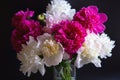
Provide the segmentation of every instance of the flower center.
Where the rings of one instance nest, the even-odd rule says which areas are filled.
[[[88,52],[90,51],[87,49],[86,49],[82,52],[81,57],[85,58],[83,57],[90,58],[91,58],[91,56]]]
[[[47,56],[48,57],[53,56],[57,54],[59,49],[59,46],[55,41],[51,40],[45,40],[43,43],[42,49],[43,55]]]
[[[97,57],[99,52],[99,50],[97,49],[95,49],[91,47],[92,48],[86,47],[89,45],[84,44],[83,45],[85,48],[85,50],[83,51],[81,56],[84,57],[89,58],[89,59],[93,57]]]

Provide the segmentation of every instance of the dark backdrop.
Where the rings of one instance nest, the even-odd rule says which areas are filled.
[[[5,80],[9,79],[10,80],[53,80],[52,70],[48,69],[45,71],[47,71],[44,77],[42,77],[39,73],[39,72],[36,74],[32,74],[30,78],[27,78],[29,77],[23,75],[22,72],[19,71],[20,63],[17,59],[16,57],[16,53],[12,48],[10,40],[11,33],[13,29],[13,28],[11,25],[11,18],[13,15],[13,14],[22,9],[22,10],[26,10],[26,8],[29,8],[30,10],[34,10],[36,15],[37,15],[40,13],[45,12],[46,7],[49,1],[51,0],[1,0],[0,9],[0,51],[1,49],[0,56],[0,79]],[[108,20],[105,24],[106,25],[106,29],[105,32],[109,35],[111,39],[116,41],[116,46],[113,50],[113,56],[109,58],[102,60],[102,68],[97,68],[92,64],[85,65],[85,66],[78,70],[77,68],[77,80],[120,80],[120,54],[119,50],[120,50],[119,46],[120,42],[120,35],[119,37],[120,31],[119,33],[120,27],[120,5],[119,0],[69,0],[70,4],[71,4],[72,8],[74,8],[78,11],[81,7],[91,5],[95,5],[99,7],[99,11],[101,12],[105,12],[108,16],[109,19]],[[36,19],[36,16],[35,17]]]

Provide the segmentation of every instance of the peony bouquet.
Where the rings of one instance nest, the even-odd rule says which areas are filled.
[[[101,67],[101,59],[109,57],[111,57],[111,52],[115,45],[114,46],[115,41],[111,40],[110,39],[104,31],[106,27],[105,27],[104,23],[106,22],[108,18],[106,14],[104,13],[99,13],[97,6],[92,5],[90,6],[81,8],[77,13],[75,9],[71,9],[71,6],[67,1],[63,0],[52,0],[50,4],[49,3],[47,7],[45,13],[40,14],[36,20],[33,19],[34,11],[32,11],[28,9],[25,11],[22,10],[17,12],[12,18],[12,26],[14,26],[14,30],[12,32],[11,39],[12,45],[14,49],[17,53],[17,57],[19,61],[21,61],[20,71],[21,71],[28,76],[32,75],[31,74],[31,73],[35,73],[38,71],[43,75],[44,75],[46,71],[45,67],[61,67],[61,72],[62,80],[71,80],[70,75],[71,65],[73,65],[77,68],[82,68],[85,64],[92,63],[97,67]]]

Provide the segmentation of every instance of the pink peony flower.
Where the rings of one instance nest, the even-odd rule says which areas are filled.
[[[108,19],[106,14],[102,13],[98,13],[98,8],[95,6],[89,6],[86,8],[84,7],[78,12],[74,15],[74,20],[80,22],[78,23],[82,24],[82,26],[89,30],[91,32],[93,32],[97,34],[98,33],[102,33],[105,29],[105,25],[103,23],[107,21],[107,19]]]
[[[40,35],[41,33],[42,35],[42,33],[41,29],[42,31],[41,26],[39,23],[39,22],[32,20],[26,18],[34,16],[33,15],[33,11],[28,11],[28,10],[25,12],[21,11],[17,13],[16,14],[12,19],[12,23],[15,28],[12,33],[11,39],[12,43],[14,49],[18,52],[21,50],[22,46],[22,44],[26,44],[26,40],[27,42],[29,40],[29,36],[33,36],[36,40],[36,37]]]
[[[67,21],[63,21],[59,24],[56,24],[52,29],[54,36],[54,37],[56,41],[61,43],[63,46],[66,52],[71,56],[76,53],[76,52],[82,45],[85,39],[86,34],[86,30],[81,26],[83,25],[81,25],[76,21],[70,21],[72,22]]]
[[[29,10],[28,8],[26,12],[25,10],[25,12],[21,10],[21,11],[18,12],[13,16],[12,21],[12,25],[16,28],[20,30],[21,30],[25,29],[25,31],[27,27],[28,28],[30,23],[31,23],[30,17],[31,19],[32,15],[33,17],[34,11],[29,11]]]

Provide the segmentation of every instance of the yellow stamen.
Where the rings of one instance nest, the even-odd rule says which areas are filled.
[[[43,44],[42,50],[44,54],[44,55],[48,57],[53,56],[57,54],[59,49],[59,46],[55,41],[51,40],[46,40]]]

